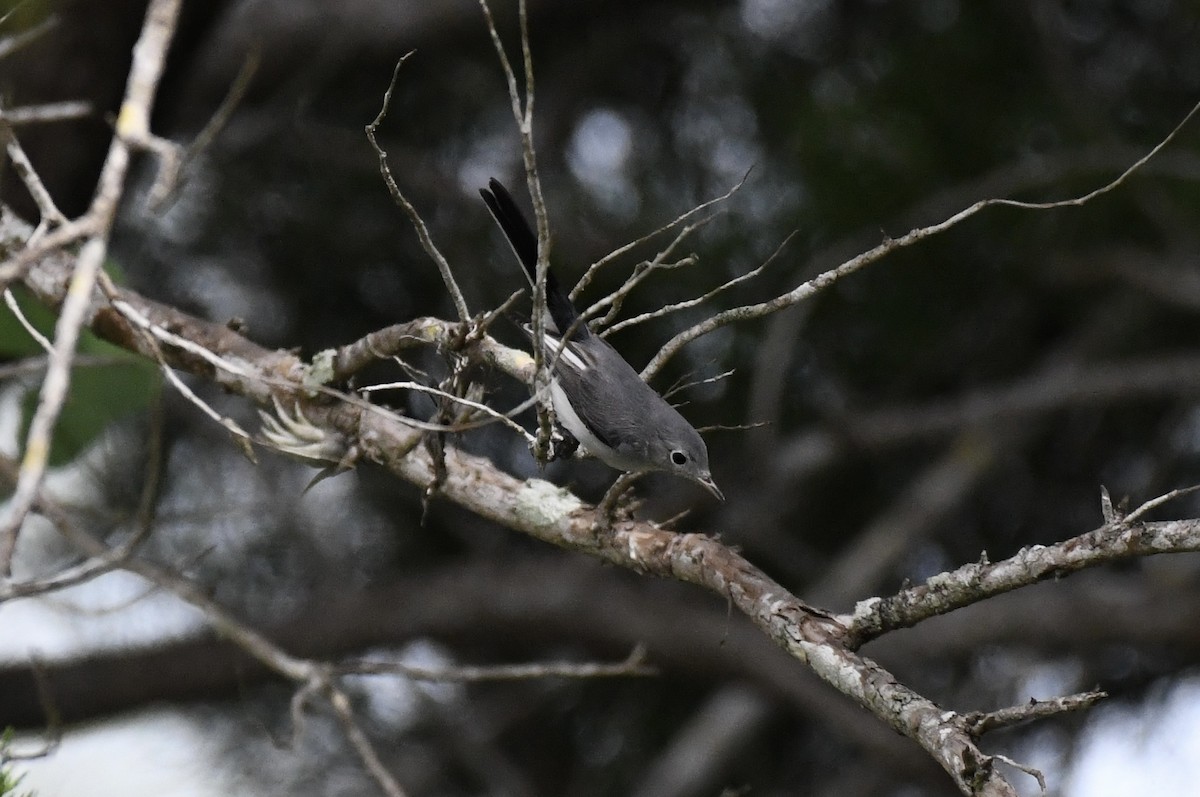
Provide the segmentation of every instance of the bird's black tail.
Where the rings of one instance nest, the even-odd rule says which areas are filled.
[[[537,238],[515,201],[502,184],[493,177],[487,189],[480,189],[480,193],[487,206],[528,275],[530,282],[536,279],[537,248]],[[545,284],[546,302],[552,320],[560,333],[564,333],[575,324],[578,313],[567,295],[560,287],[552,271],[547,271]],[[586,324],[579,324],[572,338],[578,340],[588,336],[589,332]]]

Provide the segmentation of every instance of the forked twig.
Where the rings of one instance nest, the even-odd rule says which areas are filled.
[[[673,395],[688,389],[708,384],[713,384],[723,380],[733,375],[737,369],[731,369],[707,378],[696,380],[689,378],[694,372],[684,375],[660,395],[665,399]]]
[[[1034,203],[1008,199],[992,198],[981,200],[937,223],[914,229],[899,238],[888,238],[882,243],[768,301],[733,308],[717,314],[680,332],[667,342],[641,372],[643,379],[649,380],[687,343],[731,323],[758,318],[778,311],[807,299],[845,277],[881,259],[892,251],[909,246],[950,229],[988,207],[1005,206],[1021,209],[1041,210],[1082,205],[1120,186],[1143,165],[1169,144],[1200,110],[1198,102],[1164,139],[1112,181],[1082,196],[1052,202]]]
[[[1144,515],[1156,508],[1180,497],[1200,491],[1200,484],[1179,488],[1145,502],[1127,515],[1118,521],[1129,524],[1139,520]]]
[[[7,153],[15,171],[38,208],[40,217],[38,226],[29,240],[34,242],[52,226],[60,226],[67,223],[67,218],[58,208],[49,192],[45,187],[24,150],[10,126],[11,121],[7,114],[0,112],[0,140],[3,140]]]
[[[362,393],[369,393],[383,390],[398,389],[422,392],[453,402],[476,412],[480,412],[512,429],[525,438],[531,446],[535,441],[533,437],[511,418],[512,414],[524,411],[535,399],[529,399],[515,410],[508,413],[502,413],[485,404],[413,381],[403,381],[364,386],[358,390]],[[445,431],[453,431],[460,427],[447,426]]]
[[[693,254],[672,262],[667,262],[677,248],[696,230],[704,226],[715,218],[714,214],[684,227],[676,234],[673,240],[649,261],[645,261],[637,266],[620,287],[606,296],[596,301],[581,314],[586,319],[591,319],[603,309],[608,306],[608,312],[592,326],[598,328],[611,324],[620,311],[624,301],[633,289],[655,271],[668,270],[694,265],[698,260]]]
[[[760,265],[751,271],[731,279],[700,296],[692,299],[666,305],[658,310],[639,315],[614,324],[603,332],[601,336],[606,336],[626,328],[685,309],[698,305],[739,284],[757,276],[769,265],[774,261],[795,235],[797,231],[792,231],[768,258]]]
[[[386,153],[377,142],[376,131],[388,113],[392,95],[402,66],[415,51],[410,51],[401,57],[396,63],[379,111],[374,120],[365,127],[366,136],[378,159],[380,171],[393,201],[404,211],[417,234],[421,246],[437,267],[447,290],[454,304],[459,320],[464,323],[468,322],[471,316],[464,297],[456,281],[449,263],[433,241],[428,229],[418,211],[402,192],[392,174]]]
[[[738,182],[724,194],[704,202],[688,210],[670,222],[643,236],[619,247],[591,265],[568,294],[573,301],[588,287],[598,271],[632,249],[676,227],[709,207],[727,200],[743,186],[751,173],[749,169]]]
[[[536,155],[533,139],[533,116],[535,86],[529,38],[526,0],[518,0],[518,14],[520,31],[525,95],[522,102],[515,72],[501,40],[487,0],[479,0],[486,25],[504,75],[509,95],[511,110],[521,138],[526,181],[534,211],[537,239],[537,260],[533,283],[533,309],[531,320],[534,361],[534,394],[548,395],[552,365],[547,365],[544,330],[546,301],[545,286],[549,265],[549,255],[552,242],[548,215],[538,173]],[[549,455],[553,429],[551,410],[547,402],[537,402],[538,432],[533,454],[542,463]]]
[[[97,182],[96,192],[83,221],[75,233],[90,236],[81,247],[55,329],[54,346],[25,443],[24,454],[15,492],[0,519],[0,576],[8,576],[19,531],[38,493],[48,464],[51,439],[68,392],[72,359],[106,253],[109,234],[123,189],[130,161],[130,148],[147,137],[150,114],[169,45],[176,28],[181,0],[151,0],[141,32],[134,47],[133,60],[114,136]],[[54,233],[36,242],[45,246]],[[16,260],[29,257],[30,245]],[[67,224],[54,232],[65,232],[74,225]],[[19,272],[16,263],[7,264]]]

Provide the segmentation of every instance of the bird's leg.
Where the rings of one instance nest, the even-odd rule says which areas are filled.
[[[562,425],[555,423],[549,446],[548,461],[553,461],[561,459],[569,459],[574,456],[580,445],[579,441]]]
[[[644,473],[635,472],[621,474],[597,505],[592,529],[598,534],[609,530],[614,522],[619,519],[626,519],[631,517],[638,504],[631,496],[630,489],[635,481]]]

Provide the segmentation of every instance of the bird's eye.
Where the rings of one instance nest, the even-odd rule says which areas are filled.
[[[676,450],[671,452],[671,460],[675,465],[680,466],[686,464],[688,458],[686,454],[678,450]]]

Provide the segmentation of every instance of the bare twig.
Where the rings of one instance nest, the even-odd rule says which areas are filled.
[[[1182,488],[1176,489],[1158,497],[1147,501],[1124,517],[1122,521],[1127,524],[1136,522],[1148,512],[1180,497],[1200,491],[1200,484]]]
[[[377,142],[376,131],[388,113],[392,95],[402,66],[415,51],[409,51],[397,61],[387,88],[384,94],[380,110],[374,120],[365,127],[366,136],[378,159],[380,171],[390,195],[395,203],[404,211],[417,234],[421,246],[436,265],[455,307],[459,320],[465,324],[471,317],[465,299],[454,277],[449,263],[433,241],[426,225],[416,209],[400,189],[392,174],[386,153]]]
[[[26,317],[17,302],[11,290],[5,289],[3,294],[5,303],[14,316],[25,330],[49,356],[53,354],[53,344],[40,332],[34,326]]]
[[[1109,696],[1105,691],[1094,690],[1087,692],[1059,697],[1047,700],[1030,699],[1027,704],[1005,708],[989,712],[972,712],[963,715],[963,719],[973,736],[977,738],[990,731],[1013,726],[1029,721],[1087,709]]]
[[[166,379],[186,400],[233,435],[235,443],[250,461],[255,462],[253,448],[254,438],[241,427],[233,418],[220,414],[185,384],[167,362],[157,341],[162,340],[203,358],[214,365],[241,376],[246,376],[245,370],[210,352],[205,348],[150,322],[147,318],[126,302],[116,297],[115,287],[106,275],[102,275],[101,282],[114,307],[145,337],[148,347]]]
[[[1047,793],[1047,784],[1043,773],[1039,770],[1033,767],[1026,765],[1020,763],[1008,756],[1001,754],[993,754],[991,758],[1002,762],[1034,778],[1039,785],[1041,795],[1045,796]]]
[[[348,740],[367,769],[388,797],[404,797],[405,792],[383,764],[369,738],[357,723],[349,699],[343,691],[330,683],[327,687],[327,696]]]
[[[24,598],[61,590],[86,582],[117,567],[127,553],[120,549],[115,548],[103,556],[92,557],[76,565],[62,569],[49,576],[34,578],[23,581],[10,581],[0,582],[0,603],[17,598]]]
[[[537,237],[537,260],[534,278],[531,321],[534,368],[533,393],[542,396],[549,395],[551,365],[547,364],[544,333],[546,310],[545,285],[552,239],[547,211],[538,173],[533,137],[533,113],[535,90],[531,51],[529,47],[526,0],[519,0],[518,6],[524,73],[524,102],[521,97],[516,76],[499,35],[487,0],[478,0],[508,88],[511,110],[521,138],[526,181],[534,212]],[[548,457],[553,430],[552,411],[548,402],[537,402],[538,432],[533,454],[540,463]],[[561,330],[566,340],[570,331]]]
[[[61,507],[38,494],[34,499],[39,510],[47,516],[71,543],[97,560],[106,560],[155,584],[202,612],[208,622],[217,632],[236,643],[240,648],[273,671],[314,692],[324,694],[333,708],[349,741],[367,769],[389,797],[403,797],[404,791],[382,764],[365,734],[358,725],[346,696],[335,684],[330,669],[326,666],[290,655],[254,629],[237,619],[207,595],[205,591],[172,570],[125,554],[118,559],[104,544],[73,524]]]
[[[230,418],[221,416],[205,404],[170,371],[154,338],[200,358],[217,369],[234,376],[292,390],[296,386],[284,380],[274,379],[262,374],[253,373],[229,358],[223,357],[188,339],[154,323],[130,303],[120,298],[114,286],[105,277],[105,287],[113,307],[136,328],[153,337],[147,347],[148,354],[160,362],[168,379],[191,402],[231,432],[248,458],[253,459],[253,453],[249,445],[254,439]],[[485,425],[493,421],[470,422],[453,424],[431,423],[400,415],[351,395],[315,383],[306,387],[311,391],[320,393],[363,408],[372,413],[379,414],[415,428],[438,433],[463,431]],[[523,411],[523,405],[511,413]],[[494,343],[493,350],[503,348]]]
[[[246,368],[219,355],[183,336],[173,333],[149,320],[144,314],[127,302],[117,297],[110,283],[109,287],[112,306],[135,327],[146,332],[153,338],[180,349],[198,357],[217,369],[235,376],[246,378],[252,376]]]
[[[11,55],[32,43],[58,25],[59,21],[57,15],[50,15],[35,25],[28,29],[0,39],[0,60]],[[8,14],[3,18],[7,19]]]
[[[1200,110],[1199,102],[1162,141],[1112,181],[1082,196],[1054,202],[1034,203],[995,198],[981,200],[935,224],[914,229],[899,238],[888,238],[877,246],[852,258],[785,293],[765,302],[732,308],[717,314],[680,332],[667,342],[640,373],[647,382],[687,343],[731,323],[762,317],[796,304],[807,299],[845,277],[881,259],[892,251],[909,246],[950,229],[988,207],[999,206],[1039,210],[1082,205],[1120,186],[1144,164],[1169,144]]]
[[[217,109],[213,113],[205,125],[188,146],[185,155],[185,164],[193,160],[208,148],[227,124],[233,113],[244,97],[258,68],[260,60],[260,50],[256,48],[247,56]]]
[[[370,333],[362,339],[333,350],[317,353],[310,369],[310,381],[319,384],[343,382],[372,363],[394,357],[407,349],[420,346],[439,345],[448,332],[447,323],[441,320],[426,317],[395,325]],[[532,385],[534,380],[534,363],[532,358],[523,351],[502,346],[484,333],[487,317],[482,322],[474,325],[476,333],[467,337],[468,352],[478,361],[504,372],[528,385]],[[515,292],[497,310],[510,306],[523,292]]]
[[[384,390],[398,389],[416,391],[439,397],[477,412],[482,413],[513,430],[526,439],[527,443],[532,445],[536,440],[510,417],[522,411],[533,402],[532,398],[514,410],[507,413],[502,413],[485,404],[413,381],[404,381],[365,386],[359,389],[361,393],[369,393]],[[447,430],[463,428],[457,425],[453,427],[447,427]]]
[[[588,287],[598,271],[619,257],[636,247],[679,225],[708,208],[727,200],[743,186],[750,173],[748,170],[739,182],[722,195],[706,201],[690,209],[666,224],[647,234],[614,250],[591,265],[570,292],[570,297],[573,301]]]
[[[1083,569],[1117,561],[1161,553],[1200,551],[1200,518],[1156,523],[1130,523],[1122,520],[1053,545],[1027,547],[1007,559],[992,564],[986,559],[932,577],[923,584],[909,588],[887,598],[873,598],[859,602],[853,614],[841,619],[849,631],[853,648],[890,630],[909,627],[930,617],[943,614],[989,597]]]
[[[0,380],[22,376],[43,373],[49,365],[49,356],[39,355],[0,365]],[[72,365],[76,368],[87,368],[129,365],[133,362],[128,356],[98,355],[77,355]]]
[[[71,362],[97,277],[107,252],[107,238],[113,222],[130,160],[129,140],[146,136],[155,93],[178,17],[181,0],[153,0],[148,7],[144,24],[133,53],[133,60],[114,137],[97,183],[97,189],[86,216],[90,236],[80,251],[71,282],[56,325],[54,349],[26,440],[20,476],[13,497],[0,518],[0,576],[8,576],[20,528],[39,490],[48,461],[51,437],[67,393]],[[65,225],[55,232],[66,230],[70,225]],[[44,245],[51,236],[46,236],[41,241]]]
[[[32,760],[44,757],[55,751],[61,743],[63,728],[61,713],[53,698],[42,663],[35,658],[29,662],[34,682],[37,699],[46,727],[40,747],[15,753],[7,743],[8,731],[0,736],[0,766],[16,760]]]
[[[603,332],[601,336],[606,336],[626,328],[685,309],[698,305],[737,285],[756,277],[780,254],[797,232],[793,231],[784,240],[764,262],[754,269],[746,273],[728,280],[698,297],[692,299],[666,305],[655,311],[645,313],[622,321],[612,325]]]
[[[617,518],[618,510],[622,508],[622,503],[635,482],[647,473],[640,471],[621,473],[607,491],[596,507],[595,516],[596,520],[593,526],[594,531],[601,532],[608,529]]]
[[[622,662],[606,664],[596,663],[568,663],[562,662],[512,665],[458,666],[442,668],[428,668],[395,661],[355,660],[340,663],[335,669],[340,674],[397,674],[414,680],[450,683],[472,683],[509,680],[524,680],[549,678],[587,679],[607,677],[657,676],[658,670],[646,664],[646,650],[639,646]]]
[[[161,170],[160,174],[169,173],[165,178],[157,181],[149,196],[149,207],[155,211],[160,211],[174,200],[186,179],[186,171],[193,162],[204,153],[224,128],[248,90],[259,63],[259,53],[255,48],[243,63],[221,103],[208,120],[202,129],[186,147],[180,147],[169,142],[157,142],[150,148],[155,149],[170,167]]]
[[[1123,184],[1129,178],[1173,141],[1177,135],[1200,111],[1199,101],[1172,130],[1157,145],[1127,168],[1114,180],[1084,195],[1064,200],[1037,203],[1006,199],[985,200],[986,204],[1004,205],[1024,209],[1049,209],[1074,206],[1082,206],[1093,199],[1110,192]]]
[[[52,226],[60,226],[68,221],[57,207],[12,130],[7,115],[0,115],[0,137],[3,141],[11,163],[37,206],[40,215],[39,224],[30,240],[35,240]]]
[[[732,368],[728,370],[710,377],[698,380],[687,379],[683,377],[661,394],[664,400],[675,394],[692,388],[708,384],[713,384],[723,380],[733,375],[737,370]]]
[[[163,374],[176,390],[190,403],[199,409],[207,416],[230,432],[238,442],[239,449],[253,462],[255,461],[252,445],[255,439],[239,425],[233,418],[221,415],[186,385],[165,361],[160,361],[160,366]]]
[[[89,102],[77,101],[66,101],[62,102],[23,106],[0,110],[0,122],[5,123],[14,128],[27,125],[48,123],[78,119],[93,114],[93,109]]]
[[[0,602],[15,598],[22,598],[60,590],[86,582],[102,574],[116,569],[134,553],[149,536],[153,529],[155,505],[159,488],[162,453],[162,432],[161,413],[154,411],[147,460],[146,472],[136,518],[136,526],[133,533],[119,545],[92,556],[80,564],[60,570],[51,576],[19,582],[0,582]],[[15,483],[18,471],[16,463],[5,457],[0,457],[0,477],[10,483]],[[65,513],[50,511],[50,522],[65,522]],[[59,524],[58,531],[68,536],[72,530]]]
[[[669,271],[694,265],[699,261],[695,256],[689,255],[678,260],[668,262],[659,258],[638,264],[622,285],[612,292],[591,305],[580,315],[584,319],[591,318],[607,306],[609,311],[601,318],[597,319],[592,326],[596,330],[602,329],[613,321],[621,311],[625,300],[639,284],[656,271]],[[608,334],[606,330],[602,335]]]
[[[715,431],[747,431],[767,426],[769,422],[753,422],[755,423],[735,424],[715,424],[697,427],[697,431],[703,434]]]
[[[63,248],[94,233],[97,227],[96,219],[89,214],[74,221],[69,221],[51,232],[34,239],[32,230],[25,238],[25,245],[0,264],[0,287],[6,287],[14,280],[23,276],[32,264]]]
[[[695,255],[689,255],[673,262],[668,261],[678,247],[694,232],[713,220],[713,215],[682,227],[673,239],[651,260],[638,264],[624,283],[611,293],[595,302],[580,314],[585,319],[591,319],[607,306],[609,311],[601,318],[596,320],[593,326],[602,327],[611,323],[619,313],[625,300],[635,287],[657,270],[668,270],[695,265],[698,261]]]

